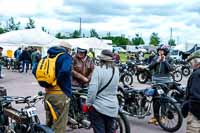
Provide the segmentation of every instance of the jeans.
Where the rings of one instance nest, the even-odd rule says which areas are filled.
[[[95,110],[97,109],[93,108],[92,108],[89,113],[89,116],[91,121],[92,127],[94,131],[94,133],[114,133],[115,131],[115,124],[116,118],[110,117],[102,114]]]
[[[28,72],[30,61],[26,60],[23,60],[22,72],[24,72],[25,64],[26,66],[26,72]]]

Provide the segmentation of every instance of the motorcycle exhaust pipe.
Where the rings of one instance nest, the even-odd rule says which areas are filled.
[[[82,120],[81,122],[85,127],[89,128],[91,124],[91,122],[87,120],[83,119],[85,120]]]
[[[70,123],[75,125],[79,123],[74,119],[70,117],[68,117],[69,124]]]

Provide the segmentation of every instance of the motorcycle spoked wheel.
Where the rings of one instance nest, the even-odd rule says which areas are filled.
[[[114,133],[131,133],[130,129],[130,125],[128,120],[126,116],[124,114],[120,113],[119,112],[118,118],[116,120],[115,125],[115,129]]]
[[[172,73],[173,80],[176,82],[180,82],[182,80],[183,76],[181,72],[180,71],[176,71]]]
[[[161,103],[160,101],[159,109],[158,113],[157,120],[161,128],[166,131],[171,132],[175,132],[180,129],[182,125],[183,119],[182,115],[178,107],[175,102],[169,99],[165,99],[164,101],[163,99]],[[174,121],[177,119],[176,124]]]
[[[139,73],[137,76],[137,79],[139,83],[144,84],[148,81],[148,77],[146,73],[142,72],[143,73]]]
[[[133,78],[131,74],[127,73],[123,75],[122,74],[121,81],[122,81],[123,85],[132,85],[133,83]]]
[[[182,70],[182,74],[185,76],[189,76],[190,74],[190,69],[187,67],[183,67]]]

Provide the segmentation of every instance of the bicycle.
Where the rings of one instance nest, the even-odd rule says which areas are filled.
[[[48,127],[45,125],[40,124],[40,121],[36,112],[35,104],[44,98],[38,95],[31,99],[31,96],[24,97],[14,96],[1,96],[0,99],[0,132],[7,133],[53,133],[53,130]],[[12,103],[19,104],[26,104],[25,107],[23,107],[19,110],[13,107],[12,104]]]

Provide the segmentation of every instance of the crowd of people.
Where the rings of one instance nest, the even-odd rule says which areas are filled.
[[[47,52],[47,58],[57,58],[55,64],[55,72],[56,84],[50,87],[45,88],[46,93],[45,98],[47,100],[51,103],[58,113],[58,118],[56,122],[52,123],[50,113],[47,105],[45,103],[46,117],[46,124],[53,129],[57,133],[64,133],[67,125],[70,98],[72,95],[72,89],[81,90],[87,90],[87,105],[92,126],[95,133],[114,133],[114,122],[117,117],[119,107],[117,97],[117,89],[119,82],[119,71],[115,64],[120,62],[120,57],[118,52],[113,52],[109,50],[102,50],[101,54],[97,57],[100,62],[98,66],[95,65],[94,60],[95,55],[92,49],[89,50],[79,47],[72,57],[72,48],[70,44],[62,41],[59,46],[49,48]],[[199,116],[200,109],[198,108],[200,99],[200,93],[199,88],[200,74],[199,70],[200,66],[200,52],[198,51],[189,56],[188,60],[191,64],[194,71],[193,72],[188,80],[186,98],[184,104],[183,115],[188,114],[187,133],[200,133],[200,114]],[[172,82],[171,76],[169,74],[172,69],[171,64],[172,60],[169,55],[169,47],[166,45],[160,45],[156,53],[152,51],[149,57],[148,64],[149,69],[153,70],[152,80],[158,83],[167,82]],[[23,70],[27,72],[29,68],[29,64],[31,64],[33,69],[32,71],[37,80],[37,73],[38,65],[41,61],[41,55],[36,48],[35,50],[26,48],[22,51],[20,47],[14,53],[16,60],[23,61]],[[155,118],[157,114],[157,108],[159,103],[153,102],[154,116],[149,121],[150,124],[157,124],[158,123]],[[3,47],[0,47],[0,58],[1,60]],[[0,67],[0,79],[1,77],[1,64]]]

